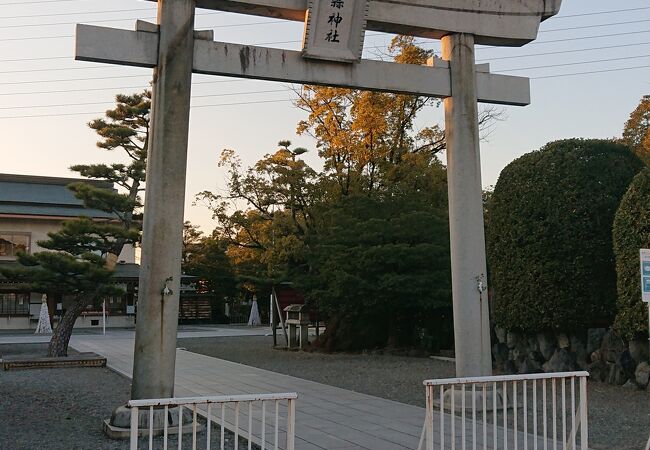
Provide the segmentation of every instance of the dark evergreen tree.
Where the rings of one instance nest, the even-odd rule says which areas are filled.
[[[612,239],[612,227],[615,212],[631,180],[642,169],[642,164],[627,147],[611,141],[572,139],[549,143],[541,149],[527,154],[510,163],[503,171],[487,204],[487,243],[489,270],[493,292],[492,315],[497,324],[505,329],[535,332],[547,330],[576,331],[586,328],[611,324],[615,313],[616,277]]]
[[[2,271],[6,277],[24,283],[37,292],[58,293],[72,297],[73,302],[67,309],[53,333],[48,352],[49,356],[65,356],[75,321],[84,309],[89,305],[97,304],[103,296],[114,295],[119,292],[111,282],[111,276],[118,257],[125,245],[138,243],[140,234],[139,225],[140,194],[144,189],[148,134],[149,128],[150,93],[146,91],[138,94],[116,96],[116,108],[106,112],[106,118],[94,120],[88,124],[101,138],[97,146],[110,151],[120,149],[128,156],[129,163],[81,165],[75,165],[70,168],[89,179],[104,180],[120,187],[119,191],[81,182],[69,186],[86,207],[111,213],[112,219],[101,220],[82,217],[64,222],[60,230],[49,234],[48,240],[38,243],[47,250],[30,255],[22,254],[18,258],[21,267]]]
[[[420,332],[424,330],[440,339],[450,336],[451,328],[439,329],[443,321],[437,320],[445,314],[449,323],[451,302],[451,288],[448,227],[444,209],[432,205],[421,195],[397,195],[380,199],[363,196],[349,196],[325,212],[322,225],[309,241],[308,261],[311,271],[295,278],[307,297],[327,319],[327,329],[322,345],[329,350],[355,350],[371,348],[412,346],[419,344]]]
[[[646,168],[634,178],[621,202],[615,217],[613,231],[614,248],[616,261],[618,300],[615,327],[623,337],[631,340],[648,334],[648,308],[641,300],[641,285],[639,253],[640,248],[650,248],[650,168]]]

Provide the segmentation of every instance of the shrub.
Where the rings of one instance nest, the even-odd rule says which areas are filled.
[[[319,309],[327,318],[327,331],[321,343],[328,350],[355,350],[389,346],[414,346],[422,339],[417,330],[434,338],[441,346],[451,332],[450,308],[451,304],[449,246],[449,235],[444,211],[402,196],[377,199],[364,196],[349,196],[330,208],[325,215],[321,229],[308,242],[310,272],[298,281],[308,300],[316,303]]]
[[[627,147],[611,141],[573,139],[553,142],[512,162],[503,170],[487,207],[487,247],[493,297],[493,317],[497,324],[506,329],[533,332],[545,330],[575,331],[592,326],[602,326],[610,324],[615,312],[616,280],[611,231],[615,212],[632,178],[641,170],[642,164]]]
[[[641,300],[639,248],[650,248],[650,167],[637,174],[622,200],[615,217],[613,231],[614,250],[616,259],[617,285],[618,295],[617,299],[618,307],[615,323],[616,328],[622,336],[628,339],[633,339],[642,335],[647,335],[648,329],[648,316],[647,306]]]

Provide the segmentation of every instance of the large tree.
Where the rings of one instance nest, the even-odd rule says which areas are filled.
[[[54,330],[48,351],[49,356],[65,356],[76,319],[87,306],[98,303],[103,296],[116,293],[116,288],[112,285],[111,276],[116,262],[125,245],[138,243],[140,234],[140,218],[138,212],[141,205],[140,195],[144,189],[147,148],[149,129],[150,91],[137,94],[116,96],[116,108],[106,111],[106,118],[97,119],[87,124],[101,137],[96,146],[110,151],[121,150],[126,156],[127,163],[80,165],[75,165],[70,168],[86,178],[106,181],[118,186],[119,191],[88,183],[78,182],[69,186],[86,207],[111,213],[112,219],[100,220],[82,217],[64,222],[60,230],[49,234],[49,240],[39,242],[40,246],[48,250],[29,255],[23,254],[17,259],[22,267],[4,272],[5,276],[29,285],[33,291],[58,293],[72,297],[72,303],[66,310],[60,322]]]
[[[614,248],[616,260],[618,300],[615,327],[624,338],[631,340],[648,334],[648,308],[641,300],[641,280],[639,266],[639,249],[650,248],[650,168],[646,168],[634,178],[620,204],[615,217],[613,229]]]
[[[328,350],[355,350],[388,346],[407,346],[423,344],[422,335],[436,336],[438,347],[451,336],[450,315],[451,297],[448,223],[446,218],[445,175],[441,165],[413,165],[409,169],[410,179],[397,182],[381,196],[350,195],[331,205],[323,205],[317,229],[309,238],[306,255],[309,270],[294,273],[293,279],[327,320],[327,329],[321,344]]]
[[[297,133],[310,135],[316,140],[319,154],[324,160],[325,172],[333,177],[340,195],[375,190],[383,184],[382,174],[388,167],[399,163],[404,155],[413,152],[428,152],[435,154],[444,148],[444,133],[436,124],[416,132],[414,123],[417,114],[429,105],[438,104],[439,100],[409,95],[363,91],[329,87],[307,86],[297,92],[298,98],[295,104],[309,115],[298,124]],[[389,47],[389,57],[398,63],[424,65],[433,52],[416,46],[413,37],[396,36]]]
[[[571,139],[549,143],[541,149],[522,156],[504,168],[487,205],[487,241],[488,259],[493,291],[493,317],[498,325],[507,329],[529,332],[552,330],[571,332],[594,326],[610,325],[615,312],[616,278],[611,230],[615,212],[630,182],[642,167],[641,163],[625,146],[611,141]]]
[[[197,200],[203,202],[212,212],[218,224],[214,235],[228,243],[228,255],[240,280],[248,280],[265,284],[285,279],[288,266],[300,263],[304,237],[310,233],[314,225],[313,207],[320,202],[324,194],[321,185],[321,178],[300,156],[307,151],[301,148],[291,149],[290,141],[280,141],[278,150],[271,154],[267,154],[252,167],[244,169],[235,153],[229,149],[223,152],[220,164],[229,170],[226,193],[203,192],[197,195]]]
[[[297,129],[298,134],[307,134],[315,139],[319,154],[323,158],[325,173],[336,182],[337,193],[342,196],[364,192],[371,193],[393,182],[388,178],[409,154],[423,154],[430,157],[435,157],[446,148],[444,128],[434,122],[418,130],[415,118],[428,107],[440,105],[440,100],[421,96],[374,92],[339,88],[315,86],[305,86],[300,90],[295,91],[298,96],[295,105],[307,113],[307,118],[299,122]],[[397,36],[392,39],[385,57],[399,64],[424,65],[434,52],[417,46],[414,37]],[[495,121],[503,119],[503,112],[493,107],[482,108],[479,115],[479,126],[483,139],[490,135]]]
[[[189,275],[197,277],[196,287],[198,292],[204,294],[208,293],[218,300],[222,300],[227,297],[233,297],[236,293],[237,281],[233,272],[230,260],[226,252],[228,247],[227,240],[219,238],[217,234],[205,237],[198,227],[186,221],[184,225],[182,261],[183,273]]]
[[[416,326],[405,318],[411,314],[423,318],[417,325],[429,324],[441,314],[431,312],[435,305],[448,304],[447,279],[440,265],[448,261],[448,233],[445,218],[447,213],[445,170],[437,156],[445,149],[444,131],[437,123],[417,130],[416,118],[426,107],[439,105],[439,101],[424,97],[325,87],[305,86],[297,95],[296,105],[308,115],[298,125],[298,133],[313,136],[324,167],[318,174],[300,158],[303,149],[292,150],[286,141],[276,153],[266,156],[250,169],[244,169],[232,151],[225,151],[221,162],[229,168],[229,182],[225,194],[202,193],[198,198],[208,202],[218,223],[217,233],[230,241],[228,253],[239,275],[247,274],[259,282],[293,281],[302,287],[308,297],[328,314],[330,329],[327,339],[329,348],[349,348],[411,342],[397,329],[408,322],[412,331]],[[416,46],[413,38],[398,36],[392,42],[387,56],[398,63],[424,64],[433,53]],[[385,318],[394,317],[393,329],[364,335],[355,334],[351,310],[362,323],[372,323],[371,315],[375,312]],[[390,244],[381,240],[379,233],[372,239],[364,241],[363,228],[370,222],[392,234]],[[358,295],[336,288],[339,276],[357,276],[360,282]],[[499,112],[490,109],[481,116],[482,129],[486,132]],[[423,283],[414,283],[409,273],[423,275]],[[410,221],[420,234],[417,240],[409,232]],[[355,309],[355,305],[372,305],[373,300],[380,306]],[[398,280],[402,280],[404,296],[398,293]],[[353,248],[342,253],[327,250]],[[426,251],[435,256],[433,261],[425,257]],[[345,267],[345,271],[321,269]],[[393,284],[390,290],[380,280]]]

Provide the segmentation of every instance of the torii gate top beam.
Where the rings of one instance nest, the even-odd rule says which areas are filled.
[[[559,12],[562,0],[370,0],[368,16],[367,29],[371,30],[439,39],[449,33],[467,33],[475,35],[475,44],[506,46],[522,46],[536,39],[541,21],[553,16]],[[310,0],[197,0],[197,7],[230,12],[278,18],[295,21],[304,22]]]

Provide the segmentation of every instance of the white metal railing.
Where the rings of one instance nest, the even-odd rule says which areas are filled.
[[[183,412],[185,407],[192,412],[191,435],[193,450],[197,449],[197,436],[199,425],[197,414],[206,418],[206,449],[211,450],[211,424],[215,423],[220,426],[220,443],[218,448],[225,450],[225,430],[229,429],[234,435],[234,448],[238,449],[240,435],[248,440],[248,449],[252,450],[253,440],[258,440],[261,450],[272,449],[279,450],[282,440],[286,450],[295,450],[295,406],[297,397],[296,393],[241,395],[183,398],[130,400],[127,404],[131,409],[130,450],[138,450],[139,435],[148,436],[148,448],[152,450],[154,446],[154,413],[156,409],[164,411],[162,438],[163,449],[167,450],[170,431],[167,419],[169,408],[178,407],[178,426],[172,431],[178,431],[178,449],[183,448]],[[148,429],[138,429],[140,408],[148,408],[149,412]],[[240,428],[240,416],[249,423],[246,428]],[[281,431],[287,434],[285,440],[280,439]],[[274,409],[267,411],[269,402]],[[280,422],[284,422],[284,431],[280,427]],[[272,421],[266,420],[270,414]],[[283,414],[287,418],[281,421]],[[213,415],[215,407],[217,415]]]
[[[432,450],[436,448],[482,449],[565,450],[588,450],[587,389],[588,372],[551,373],[428,380],[424,381],[426,392],[426,416],[418,449]]]

